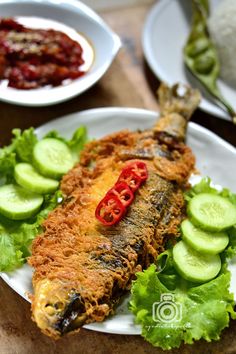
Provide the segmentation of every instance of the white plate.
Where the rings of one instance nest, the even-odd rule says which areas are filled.
[[[42,106],[55,104],[69,99],[82,93],[98,81],[107,70],[111,64],[121,45],[120,39],[105,23],[94,11],[78,0],[0,0],[0,17],[12,17],[16,16],[25,17],[35,17],[42,18],[46,20],[52,20],[51,26],[55,29],[63,31],[76,40],[78,40],[78,32],[84,35],[92,45],[95,55],[92,65],[87,73],[83,76],[66,85],[60,86],[53,88],[42,88],[31,90],[20,90],[1,85],[0,88],[0,100],[20,105],[35,106]],[[48,28],[46,22],[39,23],[42,28]],[[31,27],[37,27],[37,21],[34,25],[34,20],[31,20]]]
[[[225,111],[215,104],[211,97],[197,80],[185,67],[183,60],[183,48],[187,39],[190,30],[191,14],[191,1],[187,0],[159,0],[152,8],[148,15],[144,25],[142,41],[143,48],[146,59],[153,72],[159,79],[171,84],[178,82],[188,83],[194,87],[198,87],[203,94],[203,98],[200,104],[200,108],[211,114],[230,121],[229,115]],[[236,110],[236,91],[231,88],[219,78],[219,87],[223,95]],[[210,0],[210,7],[212,12],[221,0]]]
[[[89,136],[99,138],[112,132],[127,128],[131,130],[151,128],[157,118],[157,113],[141,109],[127,108],[99,108],[73,114],[50,122],[42,126],[36,130],[39,137],[41,137],[51,130],[56,129],[64,136],[69,138],[77,127],[82,124],[87,125]],[[187,138],[187,143],[193,150],[197,159],[197,167],[202,175],[211,176],[215,183],[227,187],[236,192],[235,188],[236,162],[236,149],[206,129],[194,123],[190,123]],[[133,316],[127,309],[128,298],[126,297],[121,303],[115,315],[103,322],[86,325],[85,328],[102,332],[122,334],[140,334],[140,327],[133,324]],[[26,292],[32,292],[31,278],[32,272],[28,265],[24,265],[22,268],[10,273],[2,273],[2,277],[10,287],[27,300]],[[233,273],[232,282],[232,289],[236,296],[236,266],[232,266]]]

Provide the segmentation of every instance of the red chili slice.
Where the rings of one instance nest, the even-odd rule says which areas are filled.
[[[107,193],[105,197],[101,200],[96,209],[95,214],[96,217],[103,225],[108,226],[114,225],[116,223],[121,219],[125,211],[125,208],[122,203],[117,196]]]
[[[130,169],[137,175],[141,178],[142,181],[145,181],[148,177],[148,173],[147,168],[145,163],[141,161],[136,161],[129,164],[124,168]]]
[[[122,203],[124,207],[128,207],[132,202],[134,198],[134,195],[131,189],[126,182],[118,182],[113,188],[109,190],[107,194],[111,194],[117,196],[118,198]]]
[[[141,184],[142,181],[140,177],[133,172],[128,166],[127,168],[123,169],[118,179],[117,183],[124,182],[128,185],[130,189],[134,192],[138,189]]]
[[[96,218],[104,225],[109,226],[113,225],[120,221],[120,220],[125,213],[127,208],[132,202],[134,198],[134,193],[139,187],[148,177],[148,173],[147,168],[145,163],[141,161],[134,161],[127,165],[122,171],[114,187],[109,190],[105,196],[100,202],[97,207],[95,213]]]

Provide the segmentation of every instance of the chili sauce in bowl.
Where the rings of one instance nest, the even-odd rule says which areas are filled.
[[[106,72],[111,65],[121,46],[121,40],[96,12],[79,0],[0,0],[0,20],[6,21],[2,25],[0,53],[0,100],[13,104],[35,107],[49,106],[63,102],[81,94],[95,84]],[[9,27],[4,30],[4,25]]]
[[[13,18],[0,18],[0,86],[2,85],[22,90],[36,89],[42,87],[53,87],[68,83],[84,75],[90,68],[94,59],[94,51],[90,42],[81,34],[65,25],[55,21],[42,18],[32,17],[17,17]]]

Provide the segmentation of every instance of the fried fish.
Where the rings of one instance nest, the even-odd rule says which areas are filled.
[[[32,246],[32,255],[29,259],[29,264],[34,268],[32,306],[33,319],[42,331],[49,336],[57,338],[66,333],[77,330],[84,324],[96,321],[103,321],[109,314],[113,313],[115,305],[130,286],[136,272],[146,267],[156,259],[157,254],[164,250],[166,242],[179,236],[178,226],[185,215],[185,207],[183,195],[190,173],[194,170],[195,159],[191,149],[184,144],[187,122],[199,103],[200,97],[198,91],[176,85],[170,88],[162,84],[159,90],[160,118],[152,130],[132,132],[127,130],[112,134],[101,139],[88,143],[80,158],[80,163],[65,175],[61,183],[61,189],[64,195],[64,203],[50,213],[43,225],[44,232],[35,239]],[[109,227],[101,224],[95,217],[95,209],[99,202],[113,185],[127,161],[144,160],[148,169],[148,179],[136,193],[135,199],[128,209],[127,213],[118,224]]]

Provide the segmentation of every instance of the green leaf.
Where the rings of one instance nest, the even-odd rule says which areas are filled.
[[[8,271],[12,270],[17,267],[18,267],[23,264],[22,253],[18,250],[16,250],[14,245],[14,241],[11,237],[6,231],[5,229],[0,226],[0,271]]]
[[[29,248],[34,237],[42,231],[42,223],[45,219],[50,211],[54,209],[62,200],[62,193],[58,191],[54,194],[44,196],[44,202],[38,214],[33,218],[22,221],[18,221],[10,220],[0,215],[0,271],[10,271],[22,265],[30,254]],[[33,163],[33,149],[38,140],[34,131],[34,128],[30,128],[22,132],[18,129],[14,129],[12,132],[14,136],[10,145],[0,149],[0,185],[8,183],[15,183],[14,176],[14,169],[17,162],[24,162]],[[71,139],[67,140],[60,136],[57,131],[51,131],[44,137],[52,137],[60,140],[66,143],[70,148],[75,161],[78,161],[80,152],[87,140],[87,132],[85,127],[81,126],[74,133]]]
[[[67,144],[68,142],[68,140],[61,136],[58,131],[54,130],[52,130],[48,132],[43,138],[43,139],[46,138],[52,138],[57,139]]]
[[[12,132],[14,136],[10,145],[7,146],[0,149],[0,185],[7,183],[12,183],[14,180],[14,168],[17,162],[22,161],[32,163],[32,156],[33,148],[37,140],[37,139],[34,133],[34,129],[30,128],[21,133],[21,130],[15,128]]]
[[[200,182],[193,186],[190,190],[185,193],[185,197],[186,201],[190,201],[194,196],[198,194],[203,193],[219,194],[219,191],[212,187],[211,184],[211,179],[208,177],[204,177]]]
[[[87,134],[87,130],[85,126],[82,126],[78,128],[74,133],[71,140],[68,143],[69,147],[70,147],[75,161],[78,160],[79,156],[79,155],[85,144],[88,140]]]
[[[21,162],[25,162],[32,163],[33,158],[32,157],[34,145],[36,144],[38,140],[34,132],[34,127],[33,129],[32,127],[28,129],[23,131],[22,133],[20,129],[14,129],[12,132],[15,137],[13,139],[13,145],[14,145],[17,157]]]
[[[163,349],[172,349],[180,346],[182,342],[190,344],[199,339],[204,339],[207,341],[218,340],[223,329],[229,325],[230,318],[236,319],[234,296],[229,290],[231,273],[227,269],[227,261],[236,255],[236,225],[227,231],[230,240],[229,245],[225,251],[221,253],[222,267],[219,275],[214,279],[206,283],[199,285],[184,280],[175,270],[171,248],[161,254],[157,260],[157,265],[152,265],[145,271],[137,274],[137,280],[133,282],[131,293],[130,309],[135,316],[135,321],[142,325],[142,336],[153,345],[161,347]],[[225,188],[221,190],[213,187],[209,177],[202,179],[199,183],[192,187],[185,195],[186,200],[189,201],[196,195],[200,193],[208,193],[220,195],[228,199],[236,206],[236,195],[229,190]],[[166,306],[166,312],[169,308],[169,315],[174,314],[172,318],[165,315],[164,306]]]
[[[11,183],[13,179],[14,169],[14,168],[16,164],[16,155],[12,146],[11,144],[10,146],[6,147],[0,149],[0,185],[2,185],[6,183]]]
[[[200,285],[196,285],[189,283],[176,274],[173,264],[171,251],[165,254],[166,263],[163,269],[163,254],[158,260],[158,264],[161,264],[162,270],[158,273],[156,265],[152,264],[148,269],[143,272],[137,273],[137,280],[133,282],[131,294],[130,308],[136,318],[136,322],[142,325],[142,336],[153,345],[165,349],[169,349],[179,347],[182,342],[190,344],[202,338],[208,341],[219,339],[220,333],[225,327],[229,325],[230,317],[234,318],[236,314],[234,311],[234,296],[229,292],[230,278],[230,273],[224,266],[220,275],[216,278],[207,283]]]
[[[227,231],[229,238],[230,241],[228,246],[226,250],[224,251],[223,255],[226,259],[230,259],[236,256],[236,226],[234,226],[228,230]]]
[[[10,271],[22,265],[30,254],[29,248],[33,239],[38,234],[42,231],[42,223],[47,216],[49,212],[55,208],[58,204],[62,202],[62,195],[60,191],[57,191],[53,196],[49,195],[45,196],[45,199],[42,208],[38,214],[34,217],[30,219],[23,221],[16,221],[10,220],[0,215],[0,271]]]

